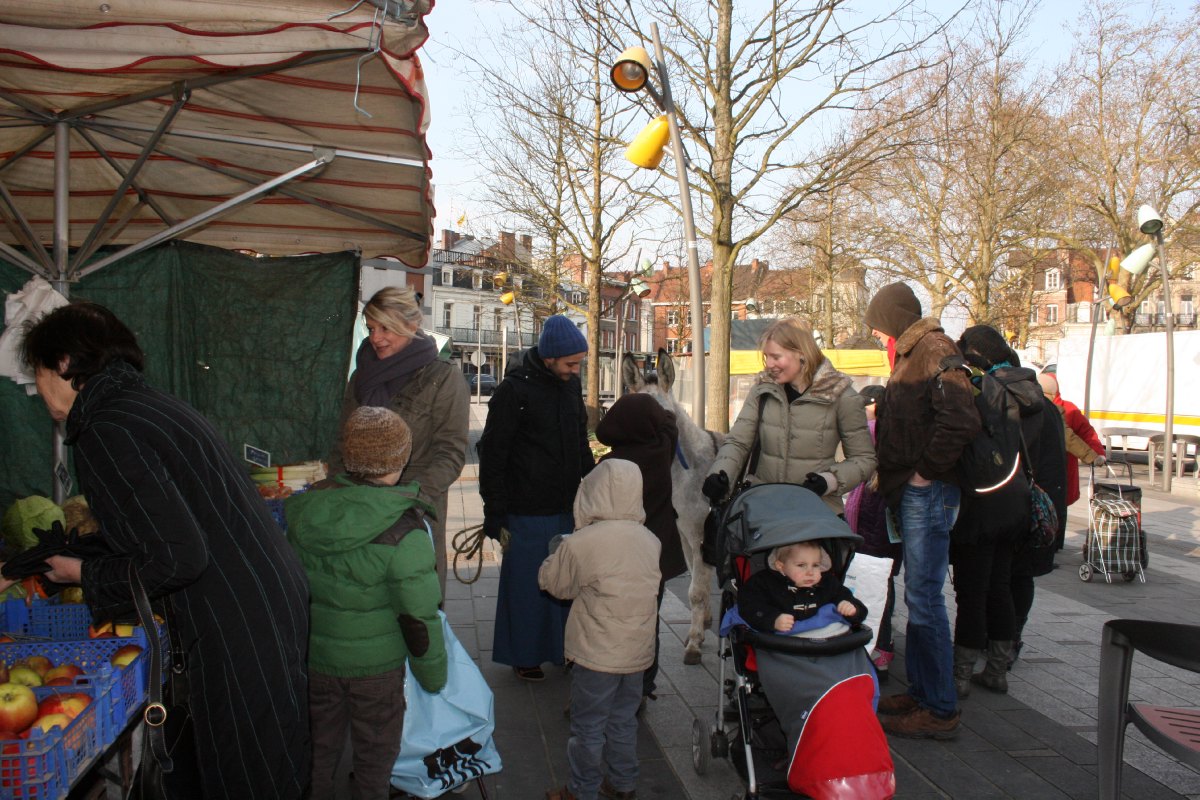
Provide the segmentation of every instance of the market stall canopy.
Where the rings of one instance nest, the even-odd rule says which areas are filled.
[[[416,52],[428,35],[423,19],[433,0],[239,2],[235,0],[40,0],[22,3],[0,0],[0,217],[0,256],[48,279],[76,278],[141,249],[174,238],[272,255],[357,250],[368,256],[392,256],[415,268],[424,265],[433,227],[426,136],[429,116],[421,67]]]

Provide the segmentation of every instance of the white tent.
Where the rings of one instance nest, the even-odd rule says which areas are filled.
[[[286,2],[221,0],[0,0],[0,219],[0,257],[59,283],[102,267],[131,252],[174,238],[277,255],[357,249],[366,257],[393,256],[413,268],[424,265],[431,237],[430,154],[424,141],[429,115],[417,51],[428,35],[423,19],[433,0],[290,0]],[[97,248],[117,245],[120,251],[96,259]]]

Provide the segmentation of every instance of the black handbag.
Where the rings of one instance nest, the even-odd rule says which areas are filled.
[[[163,669],[165,661],[162,642],[157,629],[148,596],[132,563],[129,570],[134,602],[140,622],[149,642],[150,667],[146,706],[143,711],[143,744],[140,762],[126,800],[185,800],[202,795],[195,755],[194,723],[189,708],[186,663],[173,616],[170,600],[166,600],[164,609],[170,647],[166,689],[164,693]]]

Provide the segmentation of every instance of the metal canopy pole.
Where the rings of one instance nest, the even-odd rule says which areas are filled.
[[[65,122],[59,122],[54,125],[55,137],[54,188],[54,217],[53,250],[55,268],[52,283],[53,287],[65,297],[69,297],[69,285],[67,279],[69,236],[69,181],[70,147],[69,142],[70,126]],[[65,431],[62,423],[55,423],[53,437],[53,498],[56,504],[61,505],[69,494],[70,483],[65,446]]]
[[[315,148],[316,159],[266,182],[176,225],[166,229],[142,241],[103,258],[76,273],[76,278],[81,278],[108,265],[193,229],[230,210],[270,192],[278,186],[325,165],[333,159],[333,151],[326,148]]]
[[[17,205],[6,185],[0,180],[0,198],[8,210],[10,216],[16,227],[15,232],[28,249],[32,257],[36,258],[47,274],[53,269],[53,260],[38,238],[28,220]]]

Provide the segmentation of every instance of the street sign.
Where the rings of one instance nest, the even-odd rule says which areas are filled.
[[[484,358],[482,352],[478,350],[471,351],[470,360],[474,366],[479,367],[483,366],[484,362]]]

